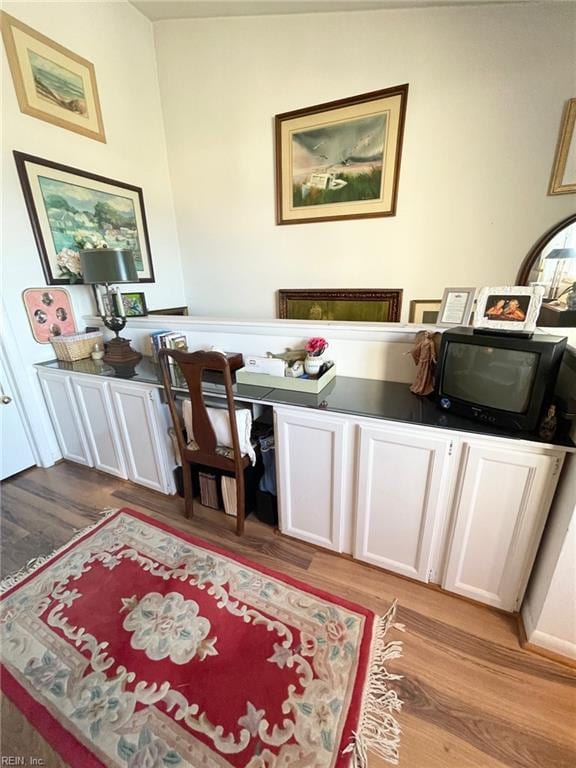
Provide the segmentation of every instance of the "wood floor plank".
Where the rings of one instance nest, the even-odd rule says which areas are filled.
[[[198,506],[191,521],[184,519],[182,501],[79,466],[64,462],[47,470],[36,468],[2,484],[2,574],[23,566],[30,557],[45,554],[67,542],[75,530],[96,520],[98,509],[129,506],[166,523],[322,589],[383,613],[396,596],[399,600],[398,620],[406,623],[403,657],[390,663],[393,672],[404,676],[396,685],[405,705],[399,720],[403,731],[400,768],[575,768],[576,750],[572,731],[576,728],[575,671],[520,649],[514,621],[509,615],[466,602],[456,597],[280,536],[269,527],[248,517],[245,537],[236,537],[232,518]],[[64,762],[49,748],[10,702],[2,701],[2,755],[41,756],[51,768],[64,768]],[[387,764],[371,756],[370,768],[383,768]]]

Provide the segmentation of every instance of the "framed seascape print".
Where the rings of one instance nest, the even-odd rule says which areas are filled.
[[[549,191],[549,195],[576,193],[576,97],[568,101],[565,106],[553,168]]]
[[[401,289],[384,289],[380,290],[362,289],[283,289],[278,291],[278,316],[282,319],[296,319],[318,321],[348,321],[378,323],[383,322],[399,322],[403,294]]]
[[[276,115],[275,120],[276,160],[276,219],[278,224],[288,224],[395,215],[408,85],[403,85]]]
[[[70,296],[67,290],[62,288],[29,288],[24,291],[22,295],[23,300],[34,338],[39,343],[49,343],[50,337],[76,333],[76,325]]]
[[[102,142],[106,142],[99,100],[94,67],[92,63],[40,33],[4,12],[0,12],[0,22],[9,64],[20,109],[24,113]]]
[[[441,304],[441,299],[436,299],[432,300],[410,300],[409,317],[409,323],[424,324],[436,324]]]
[[[142,317],[148,315],[147,307],[144,293],[142,292],[121,293],[122,301],[126,316],[131,317]]]
[[[81,281],[79,262],[79,250],[85,248],[106,247],[132,250],[140,282],[154,282],[154,276],[142,189],[128,184],[15,151],[14,155],[24,196],[47,283],[51,285],[58,285]]]
[[[466,326],[470,323],[476,292],[476,288],[445,288],[437,321],[437,325],[444,327],[461,326]]]
[[[498,287],[486,287],[479,292],[474,319],[474,327],[486,329],[531,333],[535,330],[544,292],[544,286],[502,286]]]

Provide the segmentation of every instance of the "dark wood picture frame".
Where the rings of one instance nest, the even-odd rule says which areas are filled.
[[[132,203],[136,202],[139,209],[137,213],[140,220],[140,226],[137,231],[142,250],[142,256],[148,276],[139,278],[138,283],[151,283],[155,281],[153,264],[142,188],[38,157],[17,151],[13,151],[15,162],[34,236],[39,253],[45,278],[48,285],[69,285],[70,281],[68,277],[61,278],[53,273],[51,261],[55,257],[48,249],[28,171],[28,165],[42,166],[53,171],[75,176],[80,180],[89,180],[96,183],[115,187],[132,195]],[[55,243],[50,243],[50,250],[56,252]],[[47,214],[43,211],[43,217],[47,219]]]
[[[121,293],[121,297],[125,311],[127,317],[144,317],[149,315],[144,292],[132,291],[128,291],[124,293]],[[131,311],[129,306],[124,302],[124,299],[131,296],[138,296],[142,308],[142,312],[135,312]]]
[[[278,318],[283,319],[308,319],[312,321],[328,319],[338,322],[399,322],[402,303],[402,289],[279,289],[278,294]],[[291,313],[289,305],[291,301],[328,302],[334,302],[389,303],[389,312],[386,320],[341,320],[337,318],[308,317],[300,318],[290,317]]]
[[[401,85],[275,115],[276,224],[292,224],[391,216],[396,214],[398,188],[408,90],[408,84]],[[304,133],[312,131],[345,130],[345,123],[386,114],[384,134],[386,140],[383,146],[383,171],[386,177],[380,180],[380,199],[359,197],[346,201],[331,200],[320,205],[301,205],[296,208],[293,203],[293,193],[290,142],[291,133]],[[353,154],[337,162],[323,154],[317,154],[318,166],[311,175],[326,177],[337,174],[333,169],[340,165],[340,176],[345,175],[344,170],[349,164],[360,163],[365,166],[371,165],[368,158],[360,160]],[[346,118],[343,111],[334,116],[330,127],[331,112],[347,109]],[[371,103],[373,107],[362,112],[361,107]],[[307,126],[301,118],[312,118]],[[313,116],[324,115],[321,122]],[[382,102],[378,112],[377,102]],[[350,148],[351,152],[356,149],[355,145]],[[290,122],[294,129],[290,133]],[[288,190],[292,197],[288,200]]]

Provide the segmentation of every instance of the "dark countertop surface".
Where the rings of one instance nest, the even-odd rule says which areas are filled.
[[[462,417],[440,410],[431,398],[420,397],[410,393],[409,384],[352,377],[337,376],[318,394],[314,394],[241,384],[234,384],[234,394],[236,399],[266,404],[295,406],[331,412],[392,421],[408,424],[542,443],[542,439],[535,434],[510,431]],[[148,357],[144,357],[134,370],[133,376],[117,370],[102,362],[89,359],[72,362],[54,360],[37,364],[43,368],[115,378],[162,387],[159,365]],[[225,397],[225,390],[219,374],[206,375],[203,388],[204,394],[216,397]],[[574,444],[560,422],[559,430],[550,445],[574,448]],[[175,379],[175,391],[184,393],[188,390],[181,376]]]

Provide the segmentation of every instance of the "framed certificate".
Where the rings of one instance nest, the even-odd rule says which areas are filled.
[[[474,302],[476,292],[476,288],[445,288],[438,316],[437,325],[442,327],[465,326],[469,324]]]

